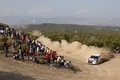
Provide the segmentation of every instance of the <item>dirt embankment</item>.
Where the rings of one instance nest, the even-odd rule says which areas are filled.
[[[119,62],[120,60],[120,55],[118,54],[114,56],[116,57],[107,62],[100,65],[89,65],[85,62],[84,62],[77,58],[72,57],[68,56],[70,57],[65,56],[65,57],[73,62],[73,64],[80,68],[82,71],[76,73],[76,74],[71,71],[71,70],[60,68],[60,69],[52,67],[53,66],[50,66],[38,64],[28,61],[22,62],[24,61],[17,61],[13,59],[11,58],[13,57],[7,57],[9,58],[4,57],[3,53],[1,53],[0,56],[0,75],[1,73],[0,78],[3,80],[89,80],[87,79],[92,80],[119,80],[120,78],[120,70],[119,66],[120,66]]]

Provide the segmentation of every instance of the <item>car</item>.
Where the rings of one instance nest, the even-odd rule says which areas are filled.
[[[88,64],[93,64],[94,65],[94,64],[100,64],[103,63],[109,60],[109,57],[107,57],[107,55],[106,56],[101,54],[94,54],[90,56],[87,61]],[[109,55],[110,56],[110,55]]]
[[[101,54],[94,54],[90,56],[87,61],[88,64],[98,64],[99,59],[101,56]]]

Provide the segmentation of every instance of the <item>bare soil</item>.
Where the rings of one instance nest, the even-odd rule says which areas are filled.
[[[13,59],[12,57],[12,53],[9,53],[9,57],[6,58],[3,51],[1,51],[0,54],[0,80],[120,80],[120,66],[119,62],[120,60],[120,56],[119,54],[115,54],[115,58],[112,59],[102,64],[98,65],[90,65],[88,64],[84,61],[78,57],[74,57],[69,55],[64,55],[67,59],[72,61],[74,65],[81,69],[81,71],[79,71],[76,73],[68,69],[64,68],[56,68],[52,66],[45,65],[33,63],[32,61],[24,61],[18,60],[18,61]]]

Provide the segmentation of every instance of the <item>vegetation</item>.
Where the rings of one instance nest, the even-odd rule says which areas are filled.
[[[0,23],[0,27],[9,27],[9,25],[2,23]]]
[[[3,36],[1,36],[0,41],[1,42],[7,41],[9,39],[7,37]]]
[[[40,36],[36,36],[30,35],[30,39],[33,40],[39,39],[37,38]]]
[[[4,46],[3,42],[8,40],[8,38],[4,36],[0,36],[0,50],[4,50],[4,47],[2,46]]]
[[[46,63],[44,59],[40,59],[39,62],[41,64],[45,64]]]
[[[3,44],[0,44],[1,46],[0,45],[0,50],[4,50]]]
[[[83,44],[85,44],[89,46],[103,47],[107,47],[113,49],[117,47],[120,47],[120,27],[103,26],[97,26],[85,25],[81,25],[65,24],[60,24],[44,23],[46,24],[34,25],[27,25],[28,28],[24,29],[25,31],[30,30],[28,31],[36,30],[40,30],[42,34],[46,36],[47,37],[48,37],[53,41],[57,41],[61,42],[62,39],[64,39],[68,41],[70,43],[74,41],[78,41]]]
[[[107,47],[111,49],[115,49],[116,47],[120,47],[120,27],[103,26],[98,26],[84,25],[68,24],[59,24],[47,23],[43,23],[45,24],[32,25],[28,25],[24,26],[28,28],[25,29],[19,28],[20,29],[27,34],[28,34],[33,41],[34,38],[34,40],[38,38],[38,36],[36,36],[30,35],[31,33],[31,31],[35,30],[39,30],[41,33],[47,37],[48,37],[53,41],[57,41],[61,42],[62,39],[64,39],[68,42],[70,43],[74,41],[78,41],[83,44],[85,44],[89,46],[103,47]],[[8,38],[4,36],[1,36],[0,41],[0,42],[4,42],[4,41],[8,40]],[[0,22],[0,26],[6,27],[10,27],[8,25],[1,23]],[[26,45],[23,46],[26,48]]]

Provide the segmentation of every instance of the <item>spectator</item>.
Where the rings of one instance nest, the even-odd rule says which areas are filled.
[[[29,59],[30,55],[29,50],[30,49],[26,48],[25,53],[29,61]]]
[[[6,40],[4,43],[4,44],[5,56],[8,57],[8,45]]]
[[[56,59],[57,61],[57,55],[56,51],[53,51],[52,54],[53,64],[55,61]]]
[[[61,66],[64,66],[64,60],[65,62],[64,57],[64,56],[61,56]]]
[[[61,67],[61,56],[58,56],[57,61],[57,67]]]
[[[66,61],[65,59],[64,64],[64,66],[68,68],[70,67],[71,63],[71,61]]]
[[[37,53],[37,57],[39,55],[40,49],[38,45],[36,51]]]
[[[25,50],[22,50],[21,53],[21,58],[24,62],[24,56]]]
[[[12,48],[15,48],[16,42],[14,38],[12,40]]]
[[[47,52],[46,54],[46,58],[48,66],[50,63],[50,56]]]

